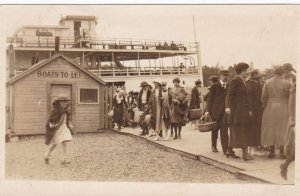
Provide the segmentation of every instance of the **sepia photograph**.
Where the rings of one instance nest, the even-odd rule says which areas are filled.
[[[30,5],[4,5],[0,7],[4,27],[1,31],[3,58],[2,74],[3,78],[3,148],[4,183],[30,182],[75,183],[113,183],[110,189],[114,189],[114,184],[133,183],[132,187],[153,184],[168,187],[170,192],[160,191],[153,195],[198,195],[194,192],[175,191],[178,187],[207,185],[212,187],[227,185],[240,188],[249,185],[257,185],[257,194],[276,195],[276,192],[263,191],[262,186],[290,188],[287,195],[296,195],[296,187],[299,169],[295,163],[296,96],[296,85],[299,60],[300,5],[239,5],[235,4],[213,5],[175,5],[140,5],[134,4],[104,5],[64,5],[60,4]],[[147,195],[144,189],[131,195]],[[73,191],[72,195],[83,195]]]

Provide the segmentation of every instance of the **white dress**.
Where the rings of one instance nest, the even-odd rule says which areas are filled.
[[[137,107],[133,109],[134,113],[134,122],[139,123],[140,121],[140,117],[141,117],[139,109]]]
[[[56,132],[51,141],[52,144],[59,144],[63,142],[72,141],[72,137],[70,129],[67,127],[66,120],[66,114],[63,114],[62,118],[64,118],[62,125],[60,126],[58,130],[56,130]]]

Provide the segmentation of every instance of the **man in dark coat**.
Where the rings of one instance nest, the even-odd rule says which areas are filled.
[[[228,128],[227,124],[224,119],[225,115],[225,100],[228,87],[227,81],[228,79],[229,71],[227,70],[220,70],[220,80],[218,80],[218,82],[212,84],[210,90],[209,96],[208,97],[206,111],[205,115],[210,115],[212,119],[212,120],[217,122],[217,127],[214,131],[213,129],[211,134],[212,146],[212,151],[214,152],[218,152],[217,148],[217,144],[218,132],[220,129],[221,142],[223,153],[234,158],[238,157],[233,153],[232,148],[228,149]]]

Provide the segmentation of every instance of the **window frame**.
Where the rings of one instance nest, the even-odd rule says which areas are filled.
[[[100,90],[99,87],[78,87],[78,94],[77,92],[78,96],[78,104],[90,105],[92,104],[96,105],[96,104],[98,105],[100,100],[100,96],[99,94]],[[82,102],[81,99],[80,95],[81,91],[81,89],[93,90],[97,90],[97,102]]]

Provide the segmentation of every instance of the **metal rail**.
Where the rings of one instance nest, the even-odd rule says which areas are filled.
[[[150,76],[177,75],[192,75],[199,74],[199,69],[195,67],[188,67],[184,68],[176,67],[160,68],[162,69],[155,67],[144,67],[137,69],[139,68],[131,67],[127,67],[123,69],[114,69],[116,68],[109,69],[89,69],[90,72],[99,77],[107,77],[122,76],[126,77],[141,76]],[[15,70],[15,76],[16,76],[20,74],[25,71],[27,70],[25,69],[21,69],[23,70]]]
[[[197,48],[197,44],[193,42],[174,42],[170,41],[150,40],[123,39],[110,38],[108,39],[104,38],[100,39],[95,37],[75,39],[75,37],[70,37],[60,36],[60,48],[70,49],[75,48],[99,49],[103,50],[108,49],[131,50],[164,50],[185,51],[196,52]],[[38,48],[55,48],[55,37],[51,36],[39,36],[21,35],[17,35],[14,37],[7,38],[7,42],[15,47],[22,48],[29,48],[33,47]]]

